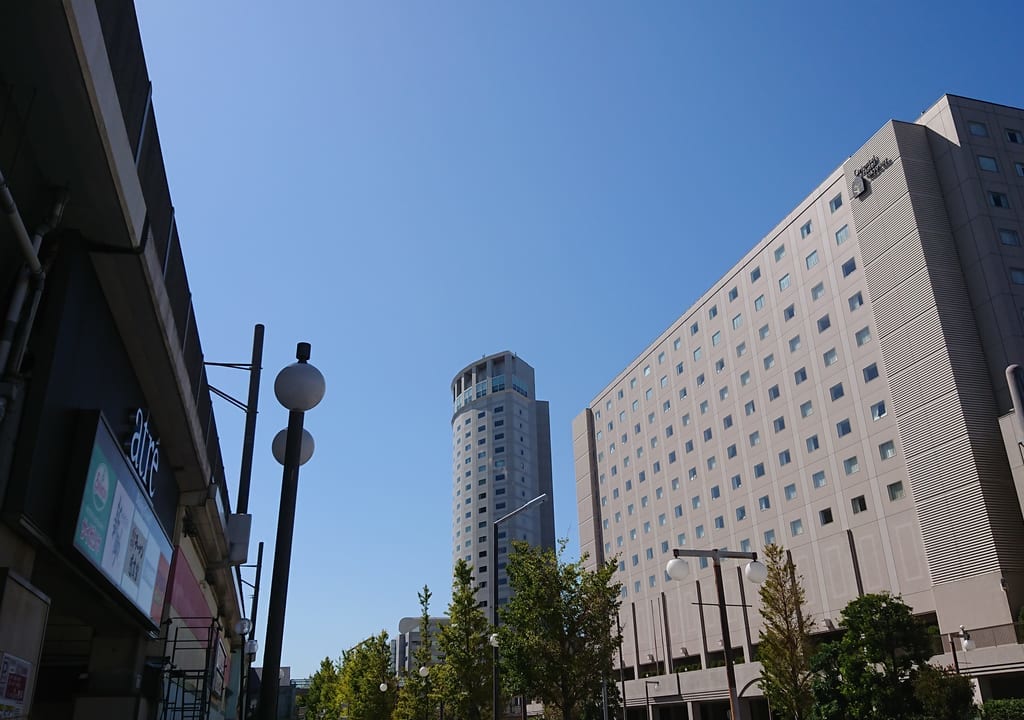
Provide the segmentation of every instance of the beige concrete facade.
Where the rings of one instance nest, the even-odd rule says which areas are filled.
[[[824,630],[860,592],[897,592],[945,636],[965,625],[978,643],[968,662],[977,676],[1007,677],[1024,669],[1024,654],[1012,627],[1024,600],[1024,525],[1007,453],[1021,466],[1016,438],[999,428],[1015,426],[1005,367],[1024,360],[1024,137],[1024,111],[946,95],[914,123],[890,121],[838,168],[593,400],[573,425],[581,547],[594,560],[618,556],[623,585],[623,665],[626,677],[656,677],[659,704],[725,699],[724,679],[715,668],[675,674],[674,668],[716,665],[722,654],[711,568],[692,563],[696,582],[667,582],[665,565],[674,547],[758,550],[772,540],[790,550],[802,576],[810,611]],[[726,566],[726,601],[751,608],[730,607],[731,644],[749,660],[759,627],[757,590]],[[627,705],[645,701],[642,681],[626,683]],[[756,683],[742,694],[757,696]]]

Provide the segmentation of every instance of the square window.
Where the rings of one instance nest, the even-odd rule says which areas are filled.
[[[989,137],[987,127],[984,123],[976,121],[968,121],[968,128],[971,135],[978,137]]]
[[[741,386],[745,386],[749,384],[751,379],[751,375],[749,371],[745,371],[740,375]]]
[[[765,299],[764,295],[761,295],[756,298],[754,302],[754,306],[756,311],[762,310],[765,304]]]
[[[852,510],[854,514],[858,514],[867,510],[867,505],[865,495],[861,495],[851,499]]]
[[[813,406],[812,401],[806,401],[800,405],[801,417],[806,418],[813,414]]]
[[[720,400],[724,400],[728,398],[729,392],[728,386],[723,386],[719,391]]]
[[[731,477],[731,485],[732,489],[739,489],[742,485],[741,476],[738,474]]]
[[[758,463],[754,465],[753,470],[754,477],[757,478],[763,477],[766,473],[765,471],[765,467],[763,463]]]
[[[764,495],[766,496],[761,496],[758,500],[758,506],[759,510],[764,511],[770,509],[771,505],[769,495]]]
[[[681,345],[681,339],[677,338],[673,340],[673,349],[678,351]]]
[[[879,445],[879,453],[882,461],[893,458],[896,454],[894,442],[890,440]]]
[[[701,500],[699,495],[691,497],[691,504],[693,509],[699,509],[701,505]]]
[[[688,395],[688,390],[685,386],[680,389],[678,394],[680,399],[685,399]]]
[[[663,388],[668,386],[668,380],[667,376],[662,376],[659,381],[659,385]]]
[[[717,529],[724,529],[724,517],[720,515],[714,518],[714,527]]]
[[[818,435],[815,434],[809,437],[805,441],[808,454],[811,453],[819,449],[820,449],[820,445]]]
[[[805,257],[805,265],[808,270],[816,266],[819,262],[819,256],[817,251],[815,250]]]
[[[694,449],[694,445],[693,440],[687,440],[685,443],[685,452],[688,453],[692,452]]]
[[[659,365],[664,363],[665,355],[665,351],[660,351],[657,357],[657,361]]]
[[[801,238],[804,238],[811,234],[812,230],[812,221],[809,220],[801,226],[800,230]]]
[[[785,418],[780,416],[773,421],[773,428],[776,433],[780,432],[785,429]]]
[[[734,287],[728,291],[728,298],[730,302],[736,300],[738,296],[738,288]]]
[[[998,172],[998,166],[995,158],[990,156],[978,155],[977,157],[979,168],[984,171],[993,172]]]
[[[823,360],[826,367],[828,367],[834,364],[838,361],[838,356],[837,352],[835,348],[831,348],[823,354]]]
[[[801,338],[799,334],[789,340],[789,348],[790,352],[796,352],[801,346]]]
[[[651,367],[648,365],[644,367],[642,372],[645,377],[650,375],[651,371]]]
[[[988,191],[987,195],[988,199],[988,203],[991,207],[1004,209],[1008,209],[1011,207],[1008,195],[1005,193],[997,191]]]
[[[1011,283],[1019,285],[1024,285],[1024,269],[1016,268],[1010,268],[1010,273]]]
[[[681,362],[676,365],[675,371],[676,369],[676,374],[679,375],[683,373],[685,368],[683,363]]]
[[[766,370],[771,369],[775,364],[774,355],[769,353],[763,360],[763,365]]]
[[[855,339],[858,347],[865,345],[871,338],[871,333],[869,327],[865,327],[855,332]]]
[[[855,258],[851,258],[843,263],[841,267],[842,273],[844,278],[849,276],[855,271],[857,266]]]
[[[748,436],[749,445],[752,447],[759,445],[760,439],[759,431],[755,431]]]
[[[797,495],[797,492],[795,484],[789,484],[784,487],[784,496],[787,501],[795,499]]]
[[[750,273],[750,278],[752,283],[760,279],[761,275],[761,271],[759,267],[755,267]]]
[[[850,311],[853,311],[861,307],[864,303],[862,293],[858,291],[848,299],[848,302]]]
[[[795,537],[803,534],[803,527],[801,518],[791,521],[790,525],[791,535]]]
[[[681,505],[676,505],[673,511],[675,517],[682,517],[683,513]]]
[[[709,427],[703,431],[703,438],[705,442],[710,441],[712,438],[712,431]]]
[[[745,415],[749,416],[754,414],[755,410],[755,403],[752,399],[751,401],[746,402],[744,407]]]
[[[772,385],[768,390],[768,397],[770,401],[774,401],[780,397],[780,389],[778,385]]]
[[[712,319],[716,317],[718,313],[717,305],[713,305],[709,308],[708,313],[709,319]]]
[[[847,476],[854,474],[859,471],[859,463],[858,458],[856,456],[845,459],[843,462],[844,471]]]
[[[790,450],[787,449],[782,451],[778,454],[779,462],[780,466],[788,465],[791,461],[791,455]]]
[[[705,400],[700,403],[699,408],[701,415],[707,414],[709,408],[709,404],[707,400]]]
[[[1015,162],[1014,164],[1015,172],[1018,177],[1024,177],[1024,163],[1020,162]]]
[[[671,405],[670,400],[665,400],[663,403],[663,412],[666,412],[670,409]]]
[[[715,371],[717,375],[723,372],[725,368],[725,364],[724,359],[718,359],[715,364]]]
[[[769,327],[766,323],[758,330],[759,338],[762,340],[766,339],[769,335]]]
[[[731,414],[727,414],[723,419],[723,426],[725,430],[733,426],[733,420]]]
[[[819,299],[824,295],[825,291],[825,287],[823,282],[820,282],[811,289],[811,297],[813,302]]]
[[[1001,245],[1019,247],[1021,243],[1020,237],[1016,230],[1009,229],[1000,229],[999,232]]]
[[[681,421],[683,426],[689,426],[691,422],[691,418],[689,414],[687,413],[682,416]]]
[[[740,541],[740,548],[741,552],[751,552],[751,541],[745,538]]]
[[[721,341],[721,331],[717,331],[712,334],[712,345],[715,346],[719,345]]]
[[[703,524],[695,526],[695,536],[699,539],[705,537],[705,530]]]
[[[862,371],[865,383],[869,382],[875,379],[879,376],[879,372],[876,363],[872,363],[863,369]]]
[[[795,384],[799,385],[806,381],[808,376],[807,377],[806,367],[802,367],[794,372],[794,376]]]
[[[785,245],[783,244],[776,248],[774,252],[774,258],[776,262],[780,261],[784,257],[786,253]]]
[[[820,488],[824,487],[827,483],[826,479],[826,475],[824,471],[816,471],[812,476],[812,483],[814,488]]]
[[[713,485],[710,490],[710,494],[712,499],[719,499],[721,495],[720,489],[718,485]]]
[[[775,543],[775,531],[772,529],[765,531],[763,536],[765,545],[771,545]]]
[[[692,336],[696,335],[699,331],[699,325],[696,321],[690,326],[689,331],[691,336]]]
[[[836,424],[836,428],[838,437],[844,437],[852,432],[852,428],[850,420],[848,418],[842,420]]]
[[[839,246],[846,242],[849,236],[849,230],[847,225],[844,225],[836,231],[835,236],[836,245]]]
[[[788,273],[779,278],[779,288],[781,292],[789,288],[791,283],[790,276]]]
[[[872,419],[876,421],[886,416],[887,412],[885,402],[881,401],[870,406]]]
[[[818,319],[817,326],[819,333],[826,331],[831,325],[830,316],[827,314]]]
[[[742,315],[737,313],[732,319],[732,327],[735,329],[739,329],[742,325]]]
[[[737,448],[736,444],[730,444],[727,448],[727,457],[730,459],[737,457]]]
[[[693,352],[693,359],[696,361],[701,359],[702,355],[702,349],[699,345]]]
[[[842,383],[837,384],[832,386],[829,391],[831,400],[834,401],[844,396],[844,391]]]
[[[902,481],[898,481],[887,485],[887,492],[890,501],[896,501],[905,497],[905,494]]]
[[[745,506],[740,505],[735,510],[735,516],[737,521],[743,521],[746,517],[746,513]]]
[[[829,208],[831,213],[836,212],[843,204],[841,192],[833,198],[829,203]]]
[[[795,305],[791,304],[785,308],[783,312],[784,320],[787,322],[795,317]]]
[[[833,522],[833,516],[832,511],[829,507],[819,511],[819,518],[820,524],[824,526]]]
[[[741,342],[736,347],[736,354],[737,358],[742,357],[746,354],[747,347],[745,342]]]
[[[1008,141],[1015,144],[1024,144],[1024,134],[1019,130],[1007,128],[1005,131],[1006,136]]]

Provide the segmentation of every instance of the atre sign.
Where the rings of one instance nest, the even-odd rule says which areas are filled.
[[[160,443],[152,434],[149,423],[149,419],[141,408],[136,410],[134,421],[134,428],[128,443],[128,457],[150,498],[154,498],[156,491],[155,476],[159,468],[159,457]]]

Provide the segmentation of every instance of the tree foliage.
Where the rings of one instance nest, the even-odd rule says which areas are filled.
[[[394,720],[419,720],[436,717],[436,698],[431,692],[431,676],[423,677],[418,672],[421,666],[430,670],[433,652],[433,641],[430,625],[429,604],[432,594],[428,586],[425,585],[418,595],[421,611],[419,628],[420,642],[413,655],[412,667],[400,680],[397,702],[394,713]]]
[[[493,654],[488,639],[492,628],[483,611],[477,603],[471,566],[461,558],[457,561],[454,571],[451,601],[448,610],[450,621],[439,632],[438,645],[445,658],[444,662],[431,671],[432,686],[436,696],[445,704],[445,716],[457,720],[477,720],[488,716],[491,699]]]
[[[766,547],[764,553],[768,574],[759,591],[763,624],[759,637],[758,657],[762,665],[761,687],[769,702],[774,715],[801,720],[809,717],[813,701],[811,663],[812,650],[809,637],[815,623],[805,615],[805,593],[791,557],[780,546],[772,544]]]
[[[300,702],[306,709],[306,716],[310,718],[327,717],[341,717],[342,713],[341,680],[340,664],[326,657],[321,662],[320,667],[310,680],[309,690]]]
[[[371,636],[343,653],[340,665],[340,703],[345,707],[328,708],[322,717],[329,718],[347,717],[351,720],[378,720],[390,718],[395,704],[395,690],[392,683],[384,693],[380,689],[380,685],[387,682],[391,675],[391,657],[390,646],[387,631],[382,631],[379,635]],[[314,720],[320,716],[307,712],[307,719]]]
[[[842,622],[845,632],[840,640],[823,645],[815,659],[815,670],[821,674],[814,683],[815,715],[823,720],[850,718],[857,720],[896,720],[913,717],[921,706],[914,695],[914,681],[917,670],[925,664],[932,653],[925,627],[913,617],[911,610],[899,597],[883,593],[865,595],[850,602],[842,612]]]
[[[922,715],[930,720],[970,720],[977,715],[974,699],[972,682],[967,676],[958,674],[951,669],[927,665],[919,668],[914,681],[914,695],[921,708]]]
[[[535,548],[525,543],[515,542],[507,566],[507,574],[514,594],[500,614],[499,640],[501,671],[505,687],[512,693],[540,699],[548,711],[554,711],[565,720],[580,719],[586,710],[600,704],[603,678],[611,675],[613,657],[621,637],[615,621],[620,603],[620,583],[613,580],[617,564],[612,560],[591,571],[585,567],[586,555],[575,563],[564,563],[561,558],[566,542],[561,541],[557,552]]]

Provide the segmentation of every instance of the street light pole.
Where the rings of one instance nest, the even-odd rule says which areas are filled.
[[[648,688],[652,685],[656,687],[660,687],[660,682],[656,681],[644,680],[645,688],[645,707],[647,712],[648,720],[653,720],[653,714],[650,702],[649,692]]]
[[[280,403],[289,410],[288,429],[277,434],[273,444],[275,458],[283,465],[282,483],[272,580],[267,619],[266,646],[263,661],[263,673],[260,691],[260,717],[264,720],[276,720],[279,692],[281,659],[290,564],[295,518],[299,467],[311,457],[313,450],[312,437],[303,428],[305,412],[316,406],[324,396],[325,382],[322,374],[308,362],[311,347],[309,343],[299,342],[296,351],[297,362],[282,369],[275,380],[275,393]]]
[[[489,582],[491,586],[491,620],[494,633],[491,638],[493,671],[492,676],[492,684],[493,720],[500,720],[499,661],[499,651],[497,639],[498,617],[498,526],[518,514],[537,504],[544,502],[547,497],[547,493],[543,493],[518,508],[497,519],[492,523],[491,530],[492,539],[491,548],[491,556],[489,564]]]
[[[722,558],[746,559],[750,561],[744,569],[744,573],[748,580],[757,584],[763,582],[767,575],[767,568],[757,560],[757,554],[752,552],[742,552],[716,549],[706,550],[674,549],[674,558],[667,563],[666,571],[673,580],[682,580],[689,573],[689,564],[682,557],[700,557],[712,559],[723,639],[723,644],[731,717],[735,720],[744,720],[737,693],[737,686],[732,655],[731,640],[720,560]]]

